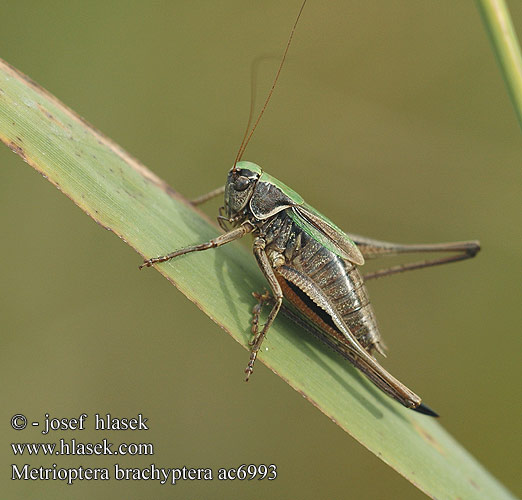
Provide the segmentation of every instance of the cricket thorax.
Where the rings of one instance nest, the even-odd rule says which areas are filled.
[[[275,179],[268,174],[263,172],[259,166],[249,162],[241,162],[229,171],[225,188],[225,203],[224,208],[226,221],[234,226],[241,224],[246,220],[252,218],[256,221],[267,221],[283,210],[303,203],[302,198],[282,183],[274,184]]]
[[[265,221],[256,221],[251,218],[251,223],[256,226],[256,231],[266,242],[265,251],[276,273],[289,284],[294,293],[285,293],[286,298],[295,304],[298,297],[309,304],[314,310],[324,318],[326,323],[334,329],[335,325],[325,312],[321,301],[318,297],[318,290],[338,313],[362,346],[370,352],[374,349],[381,351],[379,333],[374,313],[361,275],[357,267],[341,258],[312,238],[294,223],[285,210]]]

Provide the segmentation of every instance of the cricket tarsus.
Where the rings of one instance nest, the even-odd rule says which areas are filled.
[[[251,348],[251,355],[247,366],[245,370],[246,375],[245,382],[249,380],[250,376],[253,372],[253,369],[259,347],[255,350],[254,350],[259,334],[259,321],[262,308],[267,303],[272,302],[272,297],[266,289],[263,294],[259,294],[254,291],[252,295],[257,299],[257,304],[252,309],[252,324],[251,331],[253,335],[253,339],[249,341],[249,345]]]
[[[250,347],[254,344],[254,340],[258,334],[260,315],[264,305],[272,301],[272,297],[266,289],[263,294],[259,294],[255,292],[252,293],[253,297],[257,300],[257,302],[252,309],[251,331],[253,338],[249,343]]]

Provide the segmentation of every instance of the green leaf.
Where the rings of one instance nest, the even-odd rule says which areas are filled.
[[[179,195],[137,161],[85,122],[39,86],[0,60],[0,139],[57,187],[103,227],[112,231],[143,256],[152,257],[179,248],[208,240],[218,234],[216,227]],[[259,359],[362,444],[427,494],[439,498],[492,499],[512,498],[510,494],[486,471],[433,419],[403,408],[379,391],[350,365],[281,315],[273,328]],[[249,338],[250,311],[254,301],[250,292],[264,290],[266,284],[251,255],[240,245],[233,243],[218,250],[191,254],[158,266],[159,271],[219,325],[246,348]]]
[[[519,43],[507,6],[503,0],[477,0],[477,4],[487,30],[504,79],[506,83],[511,100],[520,125],[522,128],[522,57]]]

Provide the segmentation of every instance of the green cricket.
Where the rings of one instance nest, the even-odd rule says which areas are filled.
[[[177,250],[165,255],[145,260],[140,269],[190,253],[219,247],[250,234],[253,238],[253,254],[269,285],[272,294],[254,295],[259,300],[253,309],[252,329],[253,337],[250,343],[250,356],[245,372],[248,381],[265,337],[286,299],[290,305],[290,315],[301,325],[349,361],[364,374],[381,390],[404,406],[429,416],[439,416],[422,402],[421,398],[385,370],[374,357],[375,352],[384,355],[384,347],[365,285],[365,281],[406,271],[458,261],[474,257],[481,248],[478,241],[431,244],[402,244],[380,241],[344,232],[331,221],[304,201],[300,195],[253,163],[241,159],[248,143],[271,97],[286,57],[297,24],[305,4],[305,0],[294,24],[272,87],[254,126],[250,129],[250,120],[233,166],[228,173],[225,185],[193,201],[196,205],[224,193],[224,204],[219,211],[218,222],[225,233],[207,242]],[[363,276],[359,270],[366,260],[381,257],[424,252],[441,252],[451,254],[439,258],[404,264],[380,270]],[[259,315],[264,304],[270,304],[271,308],[265,324],[259,327]]]

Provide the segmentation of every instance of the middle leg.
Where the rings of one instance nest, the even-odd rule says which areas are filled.
[[[260,268],[269,284],[273,294],[275,303],[269,314],[266,322],[261,331],[257,331],[253,339],[250,343],[251,347],[251,353],[249,362],[245,370],[246,376],[245,380],[248,381],[253,371],[254,364],[259,350],[268,330],[272,324],[280,309],[283,298],[282,290],[276,277],[272,266],[266,254],[265,249],[266,242],[263,238],[258,237],[254,241],[254,254]]]

